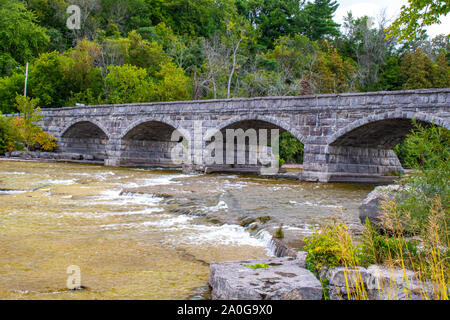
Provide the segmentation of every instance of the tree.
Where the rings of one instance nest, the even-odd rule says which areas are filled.
[[[339,55],[336,49],[331,49],[331,53],[327,54],[323,53],[314,66],[312,78],[313,90],[316,93],[340,93],[354,90],[355,70],[354,63],[349,58],[345,59]]]
[[[302,143],[289,132],[283,132],[280,136],[280,158],[286,162],[303,163],[303,154],[304,148]]]
[[[120,104],[127,103],[132,103],[149,101],[153,90],[153,85],[148,79],[147,71],[145,69],[126,64],[122,66],[108,66],[108,74],[105,79],[106,89],[106,103]]]
[[[70,87],[70,84],[65,81],[64,62],[65,64],[66,57],[60,55],[55,51],[53,52],[41,54],[38,59],[36,59],[30,67],[30,77],[29,82],[32,96],[38,98],[41,106],[53,108],[61,107],[65,106],[66,99],[71,93],[66,89]]]
[[[232,15],[235,9],[234,0],[147,0],[148,5],[152,10],[152,24],[156,25],[162,22],[166,23],[176,34],[181,35],[209,37],[214,33],[218,31],[223,31],[225,26],[224,21]]]
[[[419,48],[415,53],[407,52],[402,60],[400,68],[400,79],[403,84],[403,89],[410,89],[429,88],[433,87],[432,70],[432,62],[430,58]]]
[[[20,135],[23,140],[25,144],[26,150],[28,151],[30,147],[34,145],[36,141],[35,138],[38,133],[40,128],[37,124],[43,117],[40,113],[40,109],[37,105],[39,99],[31,99],[31,98],[18,95],[16,98],[17,108],[22,116],[15,118],[15,124],[19,131]]]
[[[400,15],[393,23],[389,30],[388,37],[399,37],[399,39],[403,39],[412,40],[423,33],[424,33],[424,27],[436,24],[440,24],[440,16],[446,16],[449,11],[450,13],[450,6],[447,0],[408,0],[408,6],[402,6]]]
[[[339,25],[333,21],[333,16],[339,5],[336,0],[316,0],[313,2],[308,2],[306,5],[303,13],[305,17],[306,22],[304,26],[305,32],[309,39],[314,40],[324,39],[328,36],[339,36]]]
[[[443,51],[441,51],[438,56],[436,63],[433,66],[432,71],[432,75],[431,75],[434,89],[435,88],[446,88],[450,87],[450,70],[448,64],[447,59]]]
[[[233,77],[238,67],[237,62],[237,57],[243,43],[247,39],[246,32],[246,24],[242,21],[229,21],[226,28],[226,36],[224,39],[227,46],[229,50],[227,50],[229,53],[231,62],[231,66],[227,67],[228,71],[227,92],[227,98],[229,99],[231,96],[231,86]],[[229,65],[227,62],[227,66]]]
[[[379,78],[378,85],[377,83],[377,88],[380,88],[382,90],[401,90],[400,73],[400,59],[396,56],[393,55],[388,58],[381,68],[381,72]]]
[[[273,80],[273,88],[278,88],[279,90],[272,91],[271,94],[280,95],[296,95],[300,93],[302,89],[302,80],[307,82],[312,78],[313,67],[319,58],[320,50],[316,42],[310,41],[306,36],[300,35],[296,35],[292,37],[290,36],[281,37],[275,41],[275,45],[274,49],[266,53],[261,54],[259,62],[264,62],[266,70],[270,72]],[[273,67],[270,61],[274,62]]]
[[[205,57],[205,62],[202,67],[205,71],[205,82],[210,83],[212,86],[214,100],[224,90],[224,96],[230,99],[233,80],[238,78],[240,63],[239,59],[245,61],[249,57],[241,54],[247,43],[248,24],[236,17],[237,20],[230,20],[227,24],[226,32],[223,34],[217,34],[203,42],[203,49]]]
[[[374,27],[374,23],[372,18],[365,16],[355,19],[350,11],[345,19],[343,39],[339,40],[340,50],[343,54],[351,57],[356,60],[358,65],[357,72],[359,88],[362,91],[373,91],[378,89],[380,72],[383,65],[392,52],[394,44],[394,39],[386,39],[385,35],[386,23],[384,12],[380,16],[378,27]]]
[[[303,0],[236,0],[236,6],[239,14],[244,17],[253,26],[255,26],[258,36],[259,43],[266,48],[273,48],[273,41],[283,36],[293,36],[299,33],[306,23],[302,14]]]
[[[44,131],[42,129],[38,124],[44,117],[40,113],[40,108],[37,106],[39,99],[31,99],[31,98],[18,95],[16,99],[17,108],[20,112],[20,116],[14,118],[12,122],[17,133],[15,140],[16,148],[18,143],[24,143],[27,151],[36,149],[40,149],[46,151],[53,151],[57,147],[56,138]]]
[[[160,70],[160,66],[170,60],[168,56],[163,50],[162,46],[155,42],[149,42],[143,39],[136,31],[131,31],[128,37],[129,41],[128,58],[127,63],[138,67],[147,69],[148,73],[151,75],[153,75]]]
[[[81,13],[80,18],[80,29],[73,29],[72,31],[75,39],[74,44],[86,38],[93,41],[96,37],[96,32],[99,27],[100,23],[99,19],[98,14],[101,9],[101,0],[71,0],[69,5],[77,5],[80,9]],[[67,6],[63,9],[67,10]]]
[[[12,118],[8,118],[1,115],[0,112],[0,155],[6,154],[4,152],[9,152],[21,148],[17,141],[20,141],[20,135],[16,127],[12,123]]]
[[[103,89],[100,69],[96,66],[100,65],[101,57],[100,47],[98,43],[85,39],[78,42],[76,47],[65,52],[62,64],[64,75],[64,79],[65,83],[70,83],[70,96],[64,105],[74,105],[78,102],[80,103],[91,104],[98,101]]]
[[[161,70],[157,72],[156,77],[157,81],[155,86],[153,95],[152,100],[160,101],[164,101],[187,100],[191,99],[190,88],[190,79],[185,74],[183,69],[177,66],[173,62],[169,62],[162,65]]]
[[[17,113],[16,104],[16,96],[24,93],[24,86],[25,76],[23,73],[15,72],[10,77],[6,77],[0,78],[0,113],[6,114],[13,113]]]
[[[36,17],[32,12],[28,11],[24,5],[20,2],[15,0],[0,0],[0,76],[10,75],[12,70],[19,65],[23,65],[31,60],[40,53],[44,52],[49,44],[49,38],[44,28],[38,25]]]

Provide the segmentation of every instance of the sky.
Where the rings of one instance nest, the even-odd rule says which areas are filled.
[[[335,21],[342,24],[344,15],[345,17],[348,11],[352,11],[354,17],[359,17],[365,15],[373,17],[377,17],[383,9],[386,9],[387,18],[392,22],[400,13],[401,6],[407,4],[408,0],[338,0],[339,6],[335,14]],[[445,17],[441,17],[441,25],[434,25],[426,28],[428,35],[432,38],[437,35],[450,33],[450,14]]]

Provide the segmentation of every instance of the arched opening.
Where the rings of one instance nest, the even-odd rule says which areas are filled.
[[[398,154],[393,149],[401,143],[414,128],[414,123],[412,119],[397,117],[399,118],[382,119],[367,122],[358,126],[350,126],[344,132],[340,131],[335,139],[329,144],[327,158],[329,172],[346,174],[375,175],[390,177],[399,175],[404,173],[404,169],[399,159]],[[430,127],[432,123],[422,120],[415,121],[425,128]]]
[[[353,129],[337,138],[337,139],[329,145],[334,146],[359,147],[368,148],[380,148],[389,150],[400,143],[411,131],[414,127],[412,119],[396,118],[394,119],[389,119],[372,122]],[[429,126],[429,123],[422,121],[417,121],[424,126]]]
[[[212,135],[211,139],[206,139],[206,155],[215,158],[206,165],[210,168],[207,172],[222,171],[227,171],[260,173],[260,168],[271,166],[274,159],[268,160],[273,156],[277,157],[280,168],[284,165],[289,167],[289,171],[300,171],[303,160],[303,145],[298,138],[283,127],[266,120],[256,119],[245,119],[226,124],[220,128]],[[216,142],[218,146],[222,145],[221,155],[217,155],[217,150],[210,146]],[[274,143],[278,143],[278,151],[274,147]],[[280,172],[286,172],[285,168],[281,168]]]
[[[172,141],[172,134],[176,129],[172,126],[166,123],[158,121],[148,121],[139,124],[130,130],[123,136],[121,146],[121,163],[126,166],[153,167],[177,168],[181,165],[176,163],[172,160],[171,152],[173,147],[180,142],[183,138],[178,139],[178,141]]]
[[[72,153],[79,154],[81,159],[88,160],[97,160],[101,161],[105,160],[107,156],[106,149],[108,142],[108,137],[104,131],[100,127],[93,123],[88,121],[81,121],[70,126],[62,135],[59,142],[59,148],[62,153]]]

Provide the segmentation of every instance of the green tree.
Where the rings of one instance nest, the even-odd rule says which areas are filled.
[[[396,56],[390,56],[386,61],[381,68],[381,71],[377,87],[383,90],[401,90],[400,73],[400,59]]]
[[[359,90],[364,91],[374,91],[378,89],[380,74],[387,58],[392,54],[393,50],[394,40],[385,38],[386,20],[383,16],[380,17],[378,26],[375,26],[372,18],[365,16],[355,19],[350,11],[344,21],[344,32],[337,42],[337,48],[342,55],[350,57],[357,62],[358,66],[356,70],[358,80]]]
[[[4,114],[15,113],[17,112],[16,103],[16,96],[24,93],[24,86],[25,76],[23,73],[15,72],[10,77],[6,77],[0,78],[0,112]]]
[[[156,25],[162,22],[166,23],[176,34],[180,35],[199,36],[208,37],[219,30],[224,30],[224,21],[235,11],[234,0],[168,0],[164,1],[160,0],[147,0],[148,4],[152,9],[152,24]]]
[[[446,88],[450,87],[450,69],[448,65],[447,59],[443,51],[441,51],[438,56],[436,62],[433,66],[432,73],[432,77],[433,87],[436,88]]]
[[[24,142],[27,150],[31,147],[36,143],[36,136],[42,129],[38,126],[38,122],[44,118],[40,113],[40,108],[37,106],[39,99],[31,99],[31,98],[18,95],[16,98],[17,108],[22,115],[14,120],[16,120],[16,124],[15,124],[19,131],[20,135]]]
[[[153,91],[153,85],[151,81],[149,81],[146,69],[141,68],[126,64],[122,66],[108,66],[108,74],[105,79],[106,91],[106,103],[118,104],[127,103],[132,103],[149,101]]]
[[[400,79],[403,84],[403,89],[411,89],[430,88],[433,86],[432,77],[432,62],[430,58],[420,49],[413,53],[407,52],[402,60],[400,68]]]
[[[0,112],[0,155],[2,155],[6,152],[15,150],[21,147],[18,143],[20,140],[20,135],[16,127],[12,123],[12,118],[8,118],[1,115]]]
[[[256,27],[259,43],[266,48],[273,48],[273,41],[283,36],[293,36],[298,33],[305,24],[304,17],[302,14],[303,0],[236,0],[236,6],[239,14],[246,18],[252,26]]]
[[[155,75],[160,69],[160,65],[165,63],[169,61],[170,59],[166,53],[163,50],[162,46],[155,42],[150,42],[143,40],[141,35],[140,35],[135,31],[131,31],[128,37],[129,41],[128,58],[127,63],[138,67],[147,69],[148,73],[151,75]]]
[[[70,96],[64,105],[73,105],[77,102],[87,104],[97,103],[103,91],[102,79],[100,69],[96,66],[100,64],[101,56],[100,47],[97,43],[86,40],[86,39],[78,42],[76,47],[65,52],[62,61],[62,66],[64,74],[64,82],[70,84]]]
[[[176,66],[174,63],[170,62],[161,66],[161,70],[156,74],[156,84],[154,90],[153,96],[153,100],[162,101],[187,100],[191,99],[190,78],[186,76],[183,69]]]
[[[289,132],[283,132],[280,136],[280,158],[286,162],[303,163],[303,144]]]
[[[331,53],[323,53],[318,59],[313,68],[312,82],[315,93],[339,93],[353,91],[355,87],[355,69],[354,62],[350,59],[341,57],[338,53],[336,49],[331,49]]]
[[[300,35],[296,35],[292,37],[288,36],[281,37],[275,41],[275,45],[274,49],[260,55],[258,62],[260,68],[264,68],[271,75],[267,75],[270,81],[272,89],[267,94],[274,95],[297,95],[302,91],[304,82],[307,82],[311,80],[314,67],[320,55],[320,49],[316,42],[310,41],[306,36]]]
[[[423,33],[424,33],[424,27],[441,23],[440,17],[445,16],[450,12],[450,6],[447,0],[408,0],[408,5],[402,6],[400,15],[393,23],[389,30],[388,36],[393,37],[399,37],[399,39],[403,39],[412,40]]]
[[[55,51],[53,52],[41,54],[33,63],[30,67],[29,86],[33,97],[39,98],[39,101],[42,107],[58,108],[65,106],[66,100],[70,93],[69,88],[70,84],[65,81],[64,63],[66,59],[65,57],[58,54],[59,53]]]
[[[313,2],[308,2],[306,5],[303,13],[305,17],[306,22],[304,27],[305,29],[305,33],[309,39],[314,40],[324,39],[329,36],[339,36],[339,25],[333,21],[333,16],[339,5],[336,0],[316,0]]]
[[[31,60],[40,53],[45,51],[49,44],[49,39],[45,29],[37,24],[37,20],[35,14],[27,10],[22,2],[13,0],[0,0],[0,76],[10,75],[12,70],[18,65],[23,65]]]

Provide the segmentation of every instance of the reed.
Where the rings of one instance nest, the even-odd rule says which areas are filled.
[[[385,233],[381,234],[367,221],[361,239],[356,240],[343,221],[325,226],[310,238],[305,239],[307,244],[305,248],[308,252],[307,259],[307,267],[317,274],[320,269],[343,266],[347,300],[368,300],[370,296],[368,286],[359,267],[376,264],[381,266],[390,273],[389,280],[384,279],[381,275],[374,280],[375,286],[379,294],[378,299],[397,300],[401,299],[410,300],[419,295],[422,300],[449,300],[449,275],[450,257],[448,249],[450,244],[447,226],[447,213],[441,202],[440,197],[436,197],[433,201],[422,229],[420,233],[412,236],[405,231],[413,221],[408,220],[408,214],[399,210],[402,208],[394,201],[386,202],[381,205],[386,213],[382,222]],[[328,284],[321,278],[322,284]],[[442,241],[444,235],[445,242]]]

